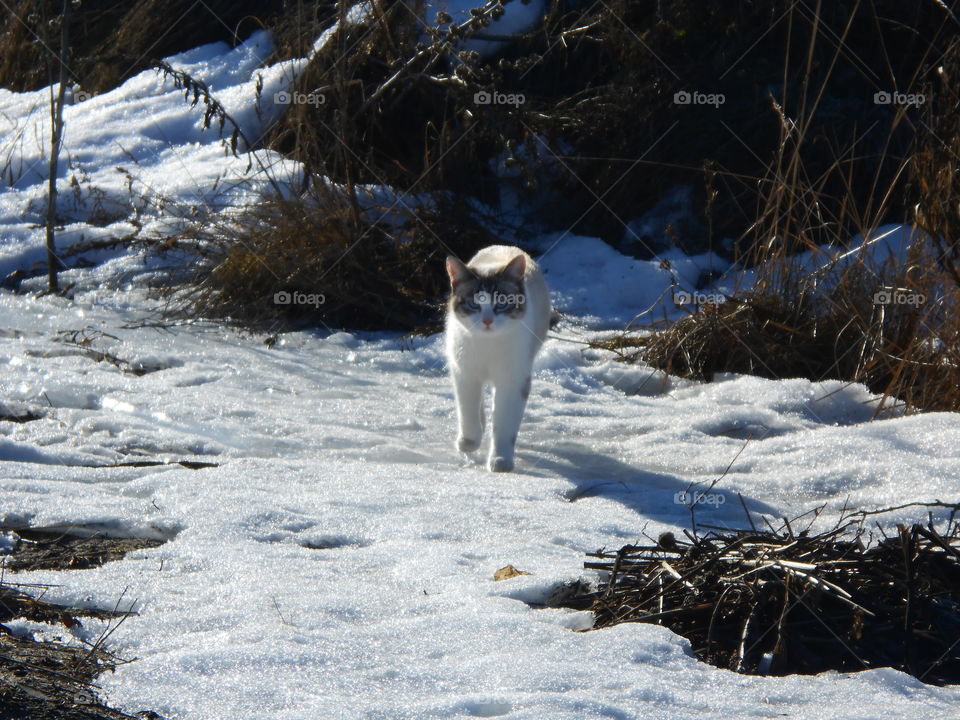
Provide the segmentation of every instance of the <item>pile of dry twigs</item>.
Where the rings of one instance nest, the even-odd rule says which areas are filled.
[[[697,657],[712,664],[748,674],[813,674],[827,670],[854,671],[879,667],[895,667],[933,685],[960,683],[960,525],[952,516],[939,531],[933,523],[895,526],[897,531],[866,539],[863,514],[847,517],[826,533],[796,532],[786,519],[781,528],[738,530],[711,529],[704,535],[686,532],[683,540],[667,532],[651,545],[628,545],[615,552],[597,551],[585,567],[610,572],[598,590],[589,595],[598,628],[624,622],[658,623],[689,639]]]
[[[29,718],[33,720],[61,720],[65,718],[83,718],[87,720],[134,720],[132,716],[104,706],[98,696],[97,676],[124,662],[103,648],[103,643],[110,631],[105,632],[97,642],[85,646],[35,638],[32,634],[15,631],[5,623],[19,618],[72,629],[81,626],[78,616],[106,619],[123,618],[127,612],[78,608],[52,604],[22,591],[21,587],[46,588],[42,586],[9,584],[0,575],[0,718]]]

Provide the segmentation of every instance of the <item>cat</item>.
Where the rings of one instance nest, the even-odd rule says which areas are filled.
[[[446,352],[455,392],[459,430],[456,445],[459,452],[468,453],[479,449],[484,429],[483,391],[485,384],[491,384],[494,392],[492,436],[486,468],[493,472],[510,472],[514,466],[514,448],[531,385],[532,364],[545,339],[551,318],[551,303],[545,279],[533,259],[518,247],[495,245],[480,250],[467,264],[450,255],[445,262],[452,287],[446,317]]]

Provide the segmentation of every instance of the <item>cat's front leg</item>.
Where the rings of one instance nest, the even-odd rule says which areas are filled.
[[[530,388],[531,378],[527,377],[520,380],[512,379],[500,383],[495,386],[494,397],[493,425],[492,432],[493,438],[488,459],[488,469],[493,472],[510,472],[514,466],[514,448]]]
[[[459,431],[456,444],[458,451],[466,453],[473,452],[479,448],[482,438],[484,421],[483,416],[483,383],[465,373],[455,373],[453,377],[456,399]]]

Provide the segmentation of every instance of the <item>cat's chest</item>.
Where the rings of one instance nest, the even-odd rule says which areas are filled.
[[[487,337],[483,331],[475,332],[461,332],[453,340],[451,349],[461,365],[467,366],[498,367],[511,367],[521,364],[526,355],[521,338],[516,337],[516,333],[511,332],[491,333]]]

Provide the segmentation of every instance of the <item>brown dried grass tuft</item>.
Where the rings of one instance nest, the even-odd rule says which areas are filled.
[[[441,309],[439,300],[448,291],[444,260],[449,251],[467,257],[493,239],[449,208],[405,205],[399,208],[365,204],[363,210],[349,201],[345,193],[317,185],[303,197],[289,199],[276,196],[243,211],[229,223],[214,226],[196,225],[182,238],[204,248],[205,257],[198,267],[189,290],[175,294],[173,304],[179,315],[223,319],[259,329],[274,331],[304,326],[328,328],[430,330],[439,328]],[[283,303],[277,293],[288,295],[293,302]],[[297,292],[306,303],[296,303]],[[376,219],[390,215],[390,221]]]

